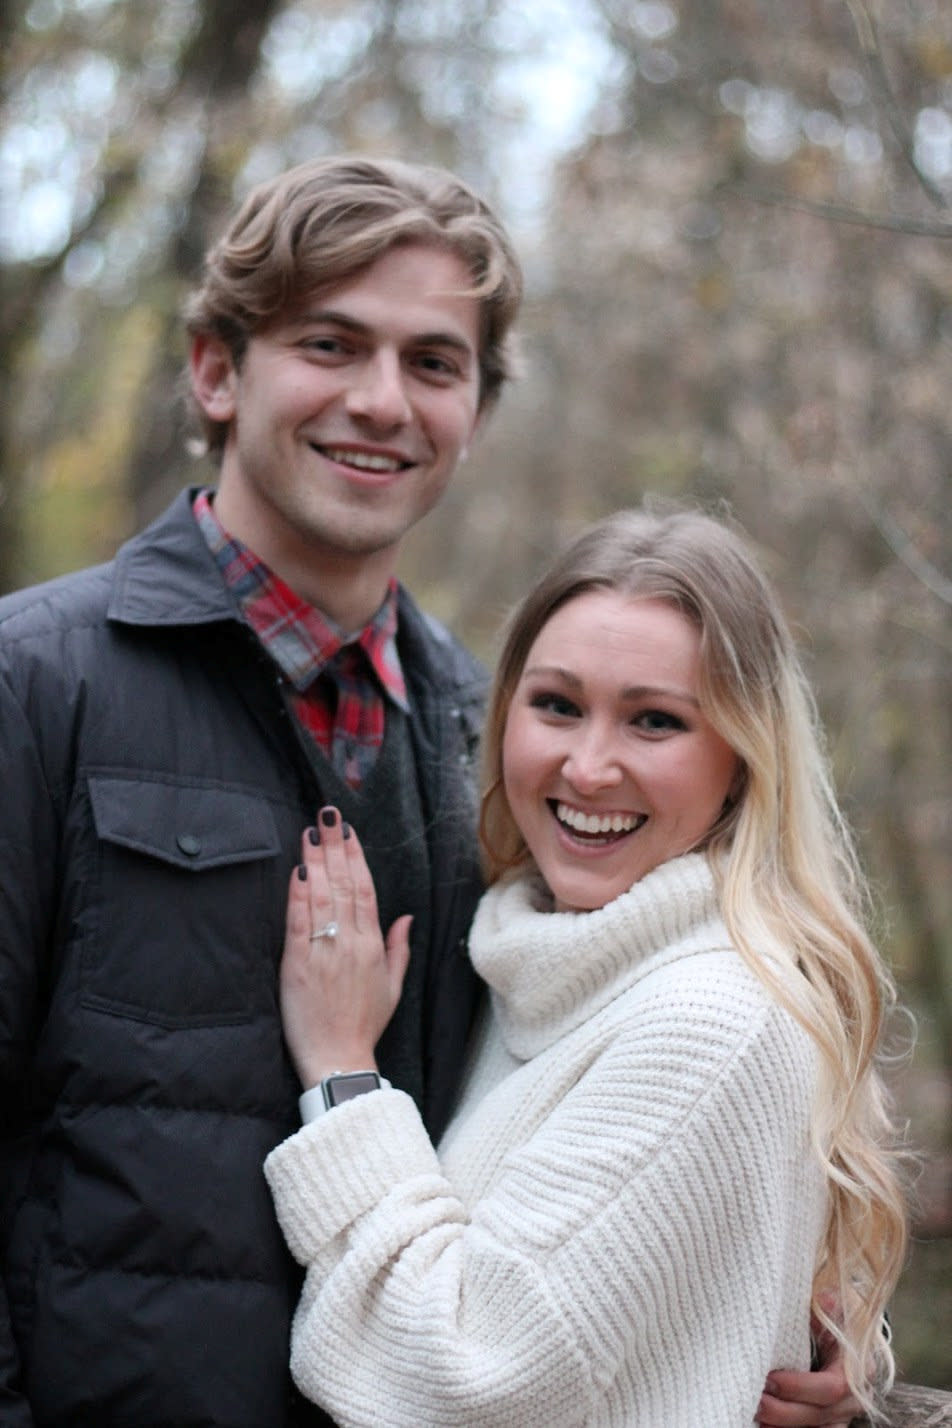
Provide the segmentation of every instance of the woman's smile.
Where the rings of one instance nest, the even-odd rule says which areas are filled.
[[[647,820],[647,815],[642,813],[604,812],[588,812],[559,800],[548,800],[554,816],[567,835],[584,844],[611,845],[641,828]]]
[[[722,811],[736,772],[737,757],[700,710],[700,636],[694,624],[674,606],[658,599],[635,599],[611,590],[592,590],[574,598],[554,613],[533,644],[510,706],[503,742],[503,778],[511,812],[559,910],[588,910],[604,906],[661,863],[701,845]]]

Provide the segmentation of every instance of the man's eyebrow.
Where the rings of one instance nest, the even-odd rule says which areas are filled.
[[[373,328],[345,312],[330,308],[319,308],[296,315],[289,320],[289,325],[293,327],[302,327],[321,324],[330,324],[363,336],[372,332]],[[424,346],[441,346],[471,354],[473,350],[472,344],[458,333],[447,331],[436,331],[413,334],[411,341],[413,345]]]
[[[700,707],[698,699],[688,692],[674,687],[647,685],[624,686],[619,692],[622,699],[634,701],[654,697],[670,697],[689,703],[693,706]],[[583,689],[583,681],[568,669],[558,665],[537,665],[525,668],[523,677],[557,677],[566,685],[573,689]]]

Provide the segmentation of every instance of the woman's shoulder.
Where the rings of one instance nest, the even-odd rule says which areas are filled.
[[[759,1126],[765,1143],[777,1148],[803,1145],[816,1093],[818,1064],[816,1044],[731,946],[703,949],[667,962],[626,990],[577,1033],[576,1080],[552,1119],[552,1129],[588,1143],[610,1143],[618,1152],[618,1178],[625,1182],[634,1169],[679,1147],[706,1144],[714,1126],[736,1146],[747,1146],[747,1126]]]
[[[813,1066],[815,1043],[783,1003],[777,991],[765,982],[732,944],[725,928],[718,937],[710,927],[707,938],[663,952],[612,1008],[617,1054],[643,1057],[649,1043],[670,1059],[704,1068],[703,1076],[715,1075],[718,1068],[748,1053],[761,1065],[788,1062],[805,1071]]]
[[[692,1003],[709,999],[717,1003],[723,997],[738,998],[750,1006],[768,1005],[770,998],[764,983],[734,945],[725,926],[716,920],[697,936],[660,951],[645,966],[641,984],[646,995],[666,994]]]

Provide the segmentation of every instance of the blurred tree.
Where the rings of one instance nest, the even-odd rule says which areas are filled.
[[[119,537],[158,509],[183,479],[183,425],[177,382],[185,354],[177,310],[217,225],[251,182],[312,154],[348,148],[405,153],[449,165],[490,189],[491,155],[501,126],[492,104],[497,0],[476,0],[464,11],[435,0],[141,0],[33,0],[3,12],[10,36],[0,167],[8,214],[3,272],[7,300],[0,323],[0,364],[13,397],[0,417],[5,502],[0,519],[0,585],[10,586],[109,552]],[[127,360],[115,362],[118,343]]]
[[[183,362],[182,329],[178,298],[197,273],[215,225],[231,201],[236,170],[246,153],[234,136],[250,132],[252,83],[259,67],[264,39],[283,0],[205,0],[199,22],[183,50],[175,90],[179,121],[186,117],[199,139],[190,156],[192,180],[183,193],[168,193],[165,201],[177,211],[167,219],[168,254],[138,296],[155,311],[159,324],[147,375],[137,396],[138,414],[126,478],[136,527],[163,508],[182,483],[183,428],[179,400],[179,375]]]
[[[252,183],[300,159],[342,149],[395,153],[449,165],[481,187],[511,220],[527,264],[526,375],[488,427],[441,506],[408,544],[405,567],[426,602],[488,655],[502,614],[569,528],[649,492],[730,505],[755,538],[806,641],[841,787],[885,900],[884,933],[907,992],[923,1011],[920,1053],[907,1074],[919,1137],[948,1148],[952,997],[952,628],[952,261],[952,6],[934,0],[533,0],[201,0],[10,0],[0,8],[0,178],[3,299],[0,306],[0,585],[6,587],[104,556],[190,475],[175,381],[185,355],[177,311],[222,216]],[[952,1190],[938,1173],[924,1198],[923,1216],[937,1229],[952,1222]]]
[[[262,24],[257,13],[274,9],[274,3],[228,5],[212,0],[200,8],[186,0],[137,5],[71,0],[33,0],[19,9],[19,22],[11,37],[4,95],[5,277],[6,298],[0,323],[0,353],[15,399],[4,406],[5,543],[0,550],[0,570],[6,583],[36,574],[27,546],[14,543],[25,503],[34,520],[52,502],[68,515],[54,524],[65,537],[72,527],[85,534],[80,547],[89,557],[106,551],[124,516],[134,405],[156,330],[155,314],[140,303],[139,284],[162,267],[175,229],[176,209],[189,194],[196,167],[196,90],[230,92],[225,70],[246,60],[245,79],[252,73]],[[120,343],[136,380],[130,384],[115,357]],[[64,554],[58,546],[49,553],[54,562]],[[104,450],[101,435],[113,438]]]
[[[888,906],[885,931],[898,967],[924,1007],[924,1043],[952,1065],[952,769],[950,765],[952,550],[952,342],[949,198],[952,193],[952,11],[922,4],[881,7],[879,34],[864,5],[765,6],[753,0],[674,6],[600,3],[625,71],[611,98],[610,122],[562,165],[549,248],[553,279],[543,344],[572,398],[570,420],[561,417],[562,463],[586,477],[551,489],[569,524],[653,490],[694,499],[725,498],[757,539],[805,630],[840,781]],[[551,416],[540,411],[534,427],[544,442]]]

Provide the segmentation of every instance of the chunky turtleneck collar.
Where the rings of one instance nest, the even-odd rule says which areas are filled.
[[[470,936],[470,953],[474,966],[490,988],[496,1020],[508,1051],[522,1061],[534,1056],[591,1017],[659,963],[731,943],[720,919],[712,871],[704,853],[683,855],[655,869],[618,898],[596,911],[559,913],[543,910],[547,894],[537,874],[528,873],[492,887],[481,900]]]

